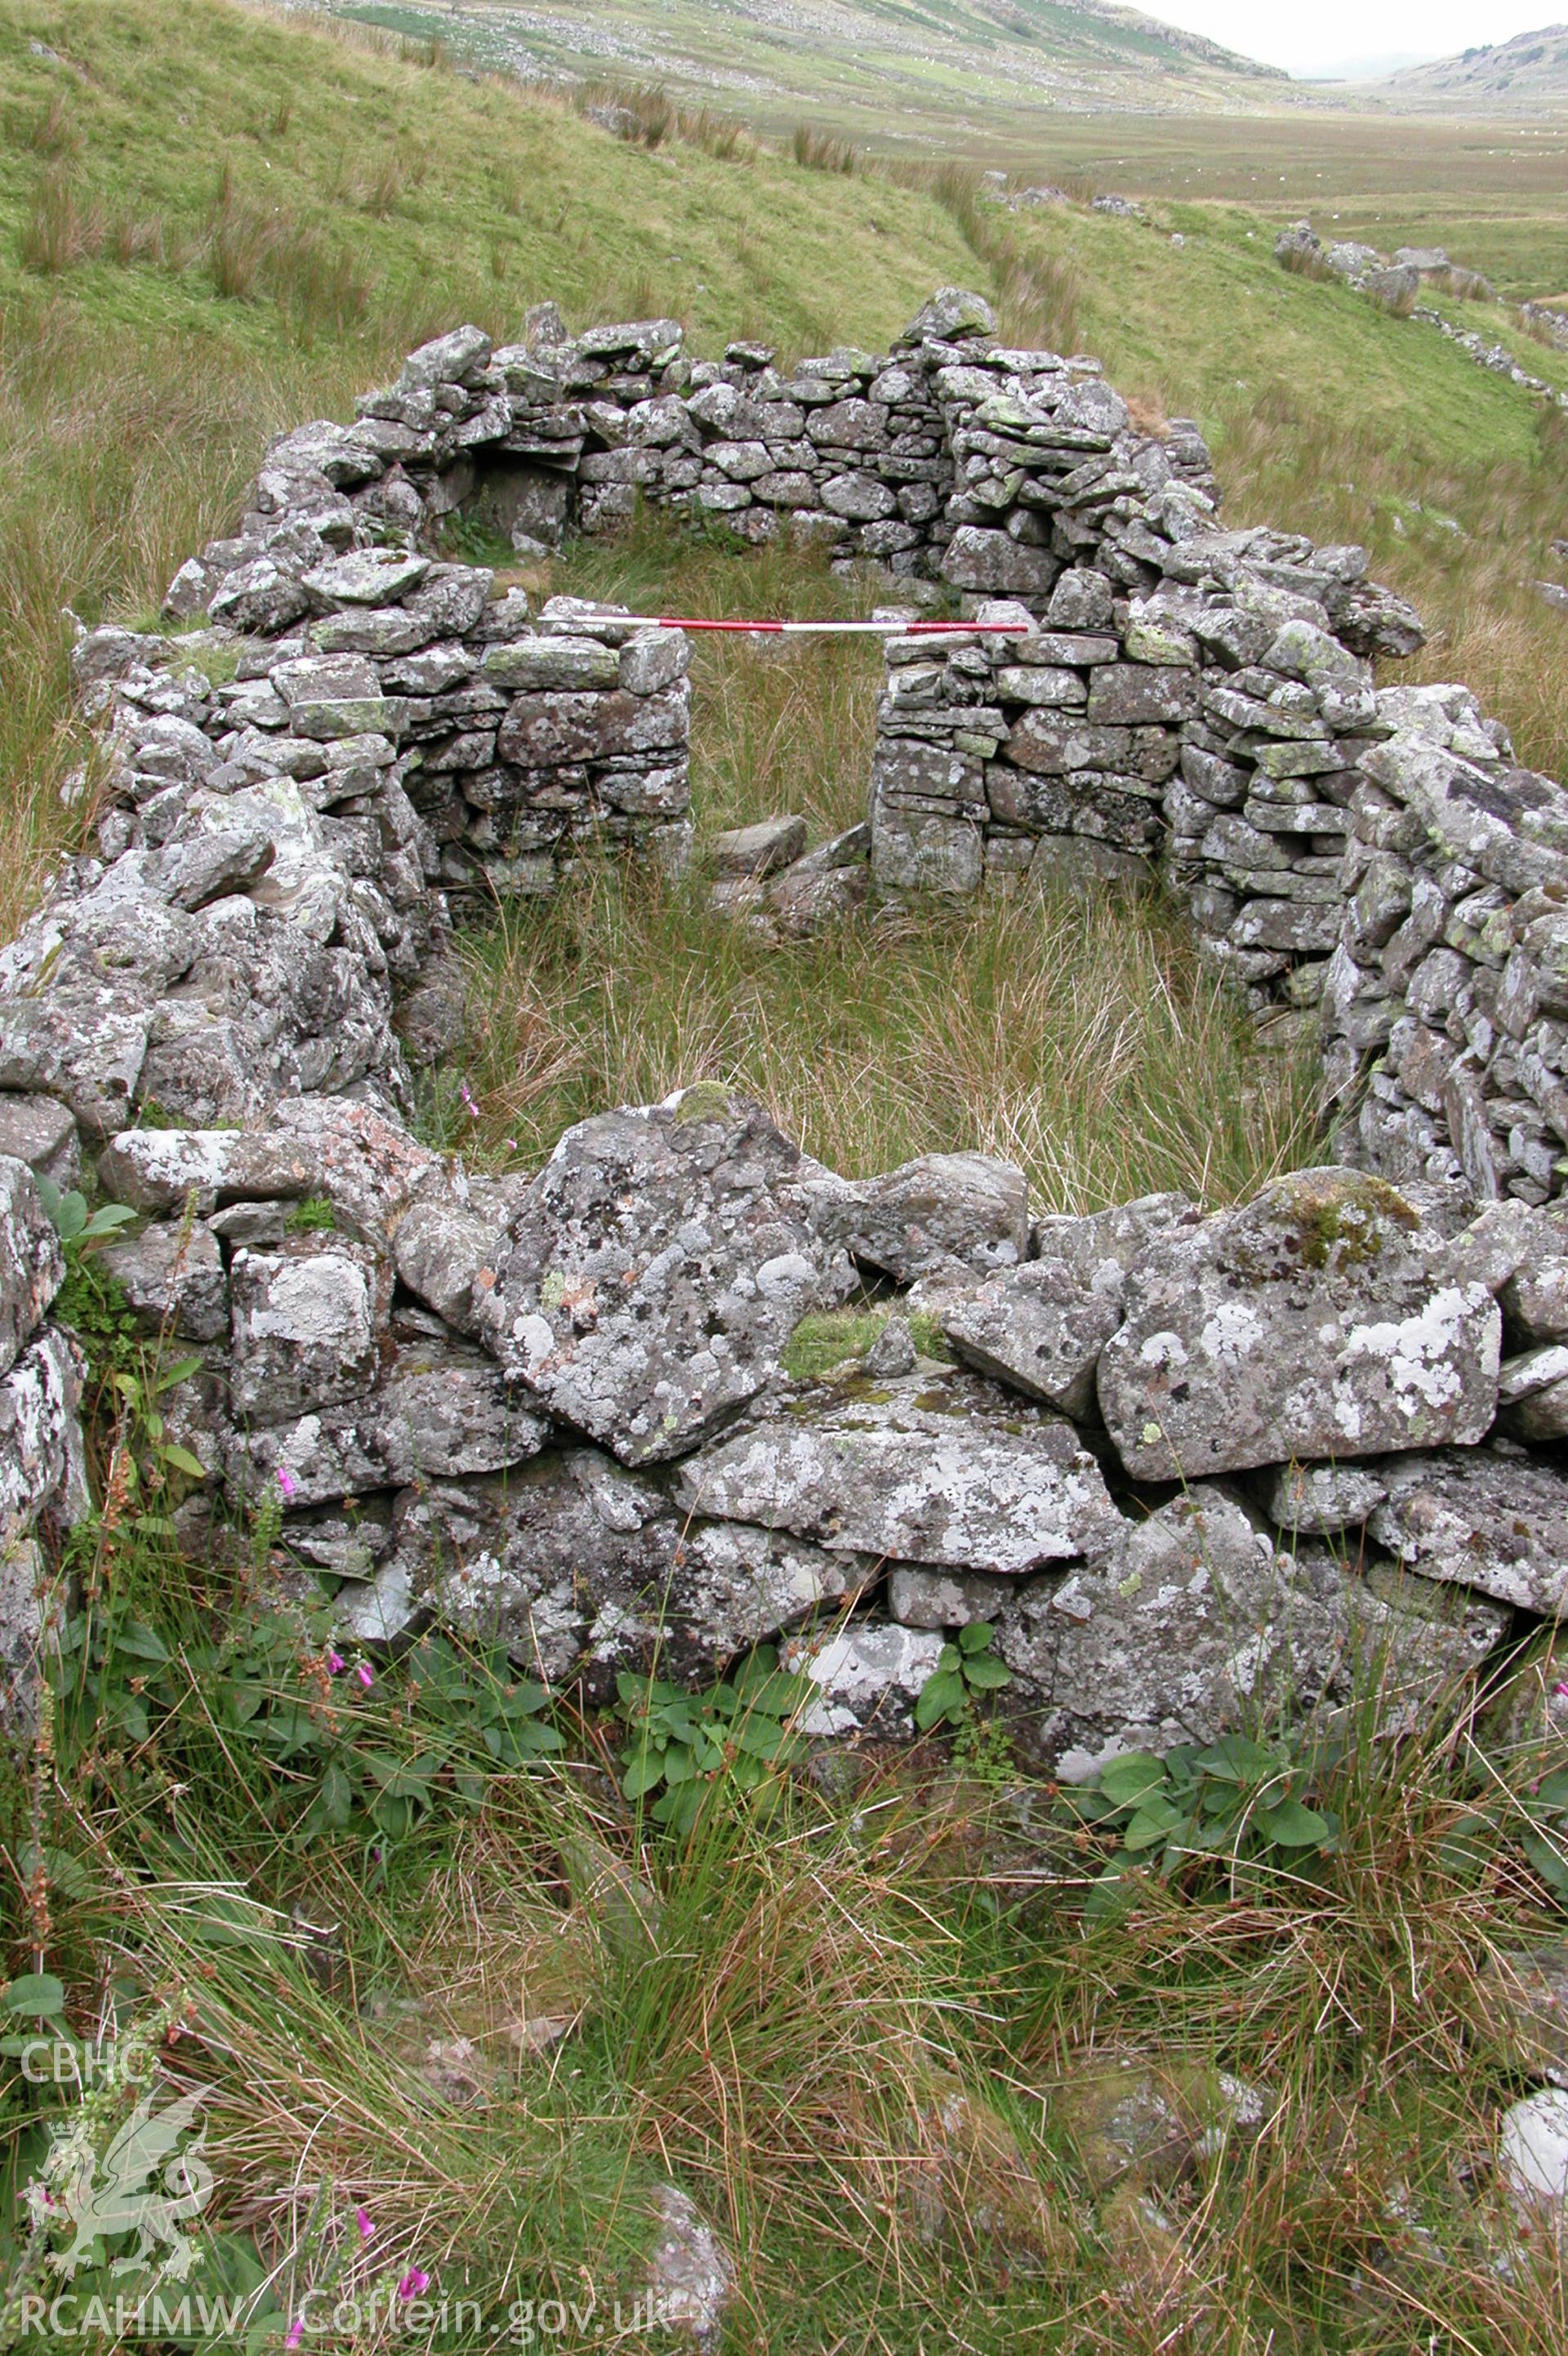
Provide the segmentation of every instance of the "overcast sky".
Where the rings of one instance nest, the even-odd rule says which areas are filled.
[[[1299,73],[1333,66],[1346,60],[1400,53],[1436,58],[1563,19],[1563,0],[1525,0],[1522,5],[1507,0],[1320,0],[1310,9],[1249,5],[1249,0],[1141,0],[1148,13],[1215,39],[1234,49]]]

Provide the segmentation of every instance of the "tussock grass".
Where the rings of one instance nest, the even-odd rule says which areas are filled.
[[[713,1806],[685,1843],[651,1839],[603,1776],[617,1738],[610,1725],[578,1726],[572,1762],[494,1775],[476,1814],[436,1810],[400,1843],[283,1842],[251,1765],[208,1733],[194,1688],[189,1723],[99,1767],[92,1808],[52,1787],[45,1817],[57,1859],[51,1954],[81,2012],[178,2018],[157,2083],[211,2087],[206,2154],[219,2184],[208,2222],[253,2242],[289,2313],[334,2265],[349,2295],[416,2264],[485,2319],[443,2347],[487,2348],[510,2300],[598,2297],[594,2346],[612,2345],[611,2301],[635,2296],[654,2235],[653,2189],[672,2179],[694,2194],[736,2258],[737,2289],[723,2350],[769,2356],[834,2347],[911,2356],[937,2345],[1076,2356],[1181,2349],[1399,2356],[1434,2343],[1486,2356],[1558,2356],[1568,2332],[1563,2278],[1554,2254],[1506,2211],[1492,2182],[1495,2117],[1520,2083],[1506,2016],[1477,1987],[1480,1967],[1556,1933],[1538,1883],[1506,1846],[1470,1868],[1453,1850],[1480,1738],[1463,1708],[1433,1708],[1416,1733],[1380,1740],[1376,1692],[1313,1794],[1343,1825],[1341,1846],[1303,1874],[1267,1861],[1140,1881],[1121,1915],[1092,1922],[1080,1910],[1099,1858],[1040,1792],[955,1770],[932,1748],[886,1758],[839,1800],[803,1781],[765,1822]],[[1265,2122],[1147,2181],[1153,2220],[1096,2173],[1082,2103],[1095,2073],[1153,2066],[1167,2082],[1221,2070],[1264,2092]],[[177,1646],[199,1624],[163,1564],[145,1551],[121,1560],[121,1601]],[[365,1699],[366,1740],[400,1749],[395,1705]],[[340,1926],[325,1981],[305,1923]],[[113,1956],[117,1996],[98,1992],[97,1956]],[[356,2202],[376,2222],[372,2245],[354,2231]]]
[[[463,1051],[485,1149],[539,1161],[566,1124],[613,1103],[650,1101],[706,1077],[758,1096],[789,1133],[831,1165],[861,1176],[928,1151],[983,1150],[1022,1163],[1047,1206],[1077,1211],[1168,1187],[1227,1201],[1312,1154],[1315,1091],[1307,1061],[1260,1050],[1251,1023],[1227,988],[1197,961],[1183,912],[1157,896],[1026,893],[973,914],[883,913],[781,948],[707,909],[701,846],[715,830],[789,811],[805,817],[816,841],[865,818],[881,655],[856,640],[789,641],[694,639],[692,753],[698,873],[681,886],[593,862],[552,905],[515,903],[471,941],[471,1028]],[[775,545],[745,554],[681,538],[651,516],[622,541],[582,545],[542,584],[653,611],[811,617],[866,612],[879,589],[832,573],[822,552]]]
[[[934,166],[890,166],[891,176],[904,184],[927,189],[945,208],[996,293],[998,328],[1004,340],[1022,348],[1044,348],[1070,354],[1079,347],[1079,311],[1083,293],[1083,276],[1072,259],[1050,248],[1039,235],[1015,234],[1009,215],[983,198],[979,173],[973,167],[951,162]]]
[[[853,143],[808,123],[796,124],[791,138],[790,150],[796,164],[806,169],[851,175],[862,167],[864,160]]]
[[[716,112],[705,103],[695,109],[679,106],[663,88],[612,80],[592,79],[575,81],[549,97],[629,144],[654,151],[673,140],[722,161],[750,160],[757,151],[755,137],[740,120]]]
[[[611,1104],[654,1101],[678,1086],[716,1078],[755,1096],[806,1149],[849,1175],[866,1175],[925,1151],[977,1150],[1021,1163],[1042,1206],[1080,1212],[1166,1187],[1227,1201],[1310,1156],[1314,1112],[1310,1074],[1287,1059],[1260,1056],[1249,1021],[1226,989],[1198,968],[1179,911],[1116,895],[1022,896],[961,916],[928,912],[843,924],[819,940],[775,948],[707,910],[699,892],[595,867],[540,915],[517,904],[472,945],[472,1019],[464,1055],[485,1145],[539,1161],[565,1124]]]
[[[37,182],[19,241],[19,254],[24,267],[41,275],[59,274],[96,257],[102,252],[107,233],[102,206],[83,194],[69,165],[57,162]]]
[[[1300,247],[1289,247],[1279,258],[1281,266],[1292,275],[1325,284],[1336,284],[1339,276],[1323,254]]]

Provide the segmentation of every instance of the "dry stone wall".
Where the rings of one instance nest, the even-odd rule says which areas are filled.
[[[1165,865],[1214,951],[1255,993],[1318,1001],[1346,1147],[1374,1169],[1324,1165],[1217,1215],[1166,1196],[1079,1219],[1037,1215],[1019,1170],[960,1154],[851,1182],[813,1162],[754,1105],[710,1085],[579,1124],[536,1176],[484,1177],[421,1142],[408,1124],[411,1062],[444,1052],[458,1015],[452,897],[540,889],[596,846],[680,864],[688,849],[685,643],[608,609],[526,603],[430,552],[430,525],[455,507],[598,529],[626,512],[613,490],[696,499],[752,412],[783,402],[754,350],[677,383],[666,329],[624,329],[503,361],[470,329],[421,351],[352,429],[315,425],[273,445],[240,532],[181,572],[173,598],[209,617],[182,639],[84,634],[76,668],[102,723],[105,780],[94,851],[67,864],[0,966],[0,1617],[12,1716],[24,1712],[58,1533],[82,1510],[79,1349],[51,1312],[62,1269],[37,1181],[86,1173],[138,1218],[105,1256],[144,1332],[197,1363],[165,1400],[168,1430],[205,1467],[176,1514],[187,1549],[221,1548],[260,1505],[281,1510],[285,1560],[331,1585],[345,1633],[386,1644],[429,1619],[495,1633],[549,1678],[603,1698],[630,1665],[705,1678],[757,1640],[777,1636],[819,1687],[813,1732],[903,1731],[948,1630],[994,1621],[1026,1755],[1072,1775],[1116,1749],[1204,1737],[1258,1709],[1323,1718],[1379,1675],[1393,1722],[1568,1605],[1568,1211],[1558,1205],[1567,849],[1560,789],[1522,771],[1460,690],[1374,690],[1369,655],[1413,642],[1414,617],[1367,583],[1357,552],[1220,528],[1197,444],[1145,438],[1085,366],[997,350],[969,297],[942,295],[888,363],[843,365],[883,443],[801,438],[816,461],[892,486],[919,417],[940,416],[941,508],[888,561],[938,574],[971,604],[951,641],[893,637],[869,829],[795,884],[826,905]],[[582,469],[595,453],[653,451],[655,470]],[[700,402],[699,447],[664,428]],[[783,514],[753,487],[731,518]]]

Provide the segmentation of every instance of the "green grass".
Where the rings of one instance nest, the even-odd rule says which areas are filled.
[[[707,908],[699,881],[680,888],[599,870],[580,880],[540,913],[520,904],[471,942],[470,1022],[461,1057],[479,1118],[445,1135],[531,1167],[542,1160],[564,1126],[613,1103],[655,1101],[679,1086],[720,1079],[765,1103],[788,1134],[844,1174],[864,1177],[926,1151],[982,1151],[1023,1165],[1040,1207],[1085,1212],[1145,1192],[1179,1188],[1211,1201],[1230,1200],[1314,1154],[1314,1090],[1307,1062],[1260,1050],[1244,1009],[1196,962],[1182,914],[1155,898],[1027,895],[967,915],[866,918],[840,924],[815,940],[776,947]]]
[[[992,21],[976,9],[861,5],[851,32],[841,9],[761,16],[693,0],[608,0],[590,13],[566,0],[531,10],[525,27],[493,0],[461,0],[460,6],[388,5],[388,0],[332,0],[347,14],[441,37],[453,53],[525,66],[529,59],[581,82],[591,99],[617,95],[594,84],[608,70],[625,86],[658,87],[689,108],[706,105],[777,137],[809,123],[824,140],[901,161],[958,158],[1010,171],[1019,184],[1080,184],[1158,200],[1208,198],[1238,205],[1276,225],[1310,210],[1326,234],[1364,238],[1382,248],[1437,242],[1515,295],[1555,292],[1562,267],[1568,131],[1561,103],[1491,120],[1473,110],[1353,104],[1320,88],[1232,77],[1182,58],[1151,59],[1142,36],[1048,5],[1030,7],[1039,33],[1030,37],[1022,7]],[[1056,78],[1042,86],[1030,70],[1048,63]]]
[[[962,275],[972,260],[949,214],[927,195],[888,187],[876,194],[764,154],[728,162],[690,148],[663,154],[631,148],[549,100],[436,70],[217,0],[22,0],[0,19],[0,788],[12,847],[0,893],[0,932],[8,933],[70,829],[59,789],[85,754],[66,696],[64,603],[89,618],[151,612],[182,558],[231,522],[268,435],[311,415],[341,415],[417,341],[465,317],[514,333],[530,302],[555,297],[575,321],[674,311],[688,321],[697,350],[769,329],[799,349],[892,336],[935,284]]]
[[[398,2343],[487,2351],[517,2338],[514,2305],[596,2294],[601,2312],[641,2284],[657,2181],[684,2182],[734,2251],[739,2283],[722,2356],[914,2356],[944,2347],[1060,2356],[1559,2355],[1568,2340],[1562,2268],[1508,2225],[1490,2176],[1496,2115],[1524,2083],[1505,2015],[1477,1979],[1486,1959],[1563,1931],[1510,1834],[1509,1806],[1563,1745],[1509,1754],[1485,1725],[1435,1708],[1417,1736],[1359,1740],[1313,1787],[1347,1833],[1312,1876],[1203,1869],[1143,1887],[1120,1920],[1083,1916],[1104,1845],[1014,1775],[995,1732],[965,1774],[934,1746],[871,1763],[868,1787],[833,1800],[805,1782],[770,1825],[720,1810],[687,1847],[652,1837],[617,1794],[621,1725],[567,1717],[564,1762],[496,1772],[455,1738],[403,1829],[299,1830],[307,1766],[240,1740],[225,1711],[240,1660],[192,1676],[179,1664],[236,1618],[275,1637],[266,1701],[399,1772],[429,1764],[428,1729],[390,1664],[365,1694],[326,1676],[323,1633],[259,1535],[251,1570],[208,1580],[125,1530],[112,1504],[81,1565],[91,1610],[150,1630],[173,1695],[140,1721],[151,1653],[133,1654],[102,1723],[66,1703],[33,1761],[0,1777],[0,1920],[7,1968],[59,1971],[71,2023],[144,2032],[161,2074],[210,2084],[215,2228],[277,2283],[272,2347],[305,2286],[421,2267],[491,2320]],[[59,609],[139,615],[183,555],[229,520],[268,431],[347,406],[421,333],[472,315],[502,330],[547,294],[577,316],[676,308],[702,348],[773,325],[795,348],[885,337],[941,280],[989,283],[1019,321],[1098,350],[1150,415],[1196,412],[1217,439],[1231,513],[1371,542],[1381,570],[1424,603],[1440,635],[1418,669],[1471,678],[1541,764],[1568,769],[1557,617],[1527,591],[1568,506],[1562,429],[1431,334],[1275,268],[1268,209],[1191,202],[1178,170],[1240,174],[1258,125],[1138,126],[1179,201],[1147,229],[1071,210],[997,230],[961,169],[916,184],[799,164],[709,125],[620,141],[559,104],[229,7],[170,0],[19,0],[0,25],[0,804],[10,827],[6,926],[69,833],[56,788],[83,749],[68,713]],[[466,945],[476,984],[464,1058],[488,1150],[531,1162],[571,1119],[699,1077],[738,1082],[836,1167],[860,1173],[934,1147],[980,1147],[1023,1162],[1042,1205],[1081,1209],[1166,1185],[1226,1199],[1313,1151],[1307,1074],[1258,1045],[1158,899],[1029,897],[925,922],[862,923],[782,949],[709,915],[700,889],[591,873],[547,910],[515,907]],[[861,815],[877,664],[860,648],[697,649],[694,765],[699,830],[792,808],[820,835]],[[1096,2182],[1072,2124],[1084,2075],[1121,2058],[1224,2068],[1271,2089],[1271,2124],[1160,2190],[1157,2229]],[[553,585],[721,611],[854,612],[879,590],[780,553],[732,556],[648,529],[553,566]],[[1472,209],[1538,200],[1432,134],[1411,158]],[[0,2062],[0,2137],[19,2173],[37,2164],[41,2101]],[[1503,1818],[1477,1870],[1450,1839],[1480,1783]],[[797,1337],[802,1367],[871,1338],[872,1316]],[[468,2040],[469,2092],[432,2083],[431,2041]],[[1104,125],[1057,117],[1057,155],[1089,152]],[[127,2106],[112,2088],[81,2116],[103,2144]]]
[[[3,1797],[7,1856],[41,1829],[48,1869],[33,1879],[32,1931],[77,2029],[144,2043],[161,2098],[193,2082],[208,2088],[205,2156],[216,2179],[202,2261],[272,2283],[272,2349],[313,2286],[361,2301],[419,2265],[453,2318],[408,2344],[480,2356],[535,2301],[597,2302],[575,2346],[654,2349],[659,2337],[613,2324],[645,2279],[657,2184],[681,2183],[733,2253],[737,2286],[720,2356],[910,2356],[955,2343],[989,2356],[1150,2356],[1173,2347],[1390,2356],[1435,2344],[1483,2356],[1557,2356],[1568,2322],[1556,2258],[1512,2222],[1490,2179],[1494,2117],[1520,2089],[1520,2047],[1478,1968],[1562,1930],[1504,1821],[1478,1861],[1453,1844],[1473,1788],[1522,1785],[1563,1747],[1509,1752],[1462,1709],[1434,1710],[1420,1735],[1378,1742],[1371,1695],[1357,1742],[1315,1774],[1311,1796],[1344,1826],[1339,1846],[1308,1865],[1192,1863],[1171,1882],[1140,1878],[1112,1919],[1082,1911],[1107,1847],[990,1746],[986,1777],[955,1767],[939,1745],[864,1764],[852,1794],[835,1800],[802,1779],[766,1820],[717,1793],[688,1839],[657,1836],[613,1790],[624,1726],[570,1720],[562,1759],[488,1772],[467,1804],[449,1766],[400,1837],[298,1833],[307,1778],[238,1732],[227,1698],[182,1665],[226,1621],[272,1630],[267,1707],[348,1720],[389,1767],[422,1755],[401,1671],[383,1665],[369,1693],[325,1675],[318,1631],[261,1575],[240,1594],[183,1590],[162,1558],[118,1532],[86,1561],[91,1608],[158,1692],[144,1732],[110,1732],[61,1694],[51,1754]],[[1262,2132],[1107,2181],[1094,2136],[1107,2100],[1148,2067],[1186,2104],[1221,2070],[1263,2091]],[[37,2167],[54,2098],[0,2061],[0,2132],[16,2173]],[[74,2115],[102,2151],[133,2097],[111,2083]],[[364,2356],[383,2339],[347,2328],[333,2345]],[[12,2249],[16,2287],[41,2271]]]

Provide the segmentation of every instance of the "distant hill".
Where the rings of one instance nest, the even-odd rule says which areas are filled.
[[[878,146],[974,148],[1054,109],[1200,110],[1268,95],[1289,84],[1286,75],[1112,0],[532,0],[525,9],[500,0],[328,0],[336,12],[410,36],[442,39],[453,52],[542,79],[612,79],[659,85],[685,102],[704,102],[774,130],[808,119]]]
[[[1297,79],[1309,84],[1341,82],[1355,83],[1383,81],[1410,68],[1437,62],[1429,53],[1406,51],[1359,56],[1341,59],[1298,73]]]
[[[1391,76],[1381,87],[1391,101],[1511,107],[1568,100],[1568,26],[1556,25],[1517,35],[1499,44],[1467,48],[1461,54],[1406,69]]]

